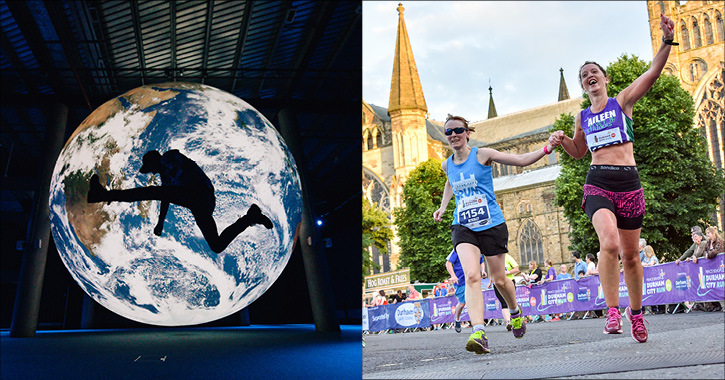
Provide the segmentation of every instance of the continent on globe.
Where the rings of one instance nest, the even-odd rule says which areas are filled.
[[[156,150],[149,151],[143,157],[143,164],[138,172],[146,174],[151,172],[159,174],[161,179],[161,186],[149,186],[125,190],[106,190],[100,183],[99,176],[95,174],[90,178],[89,189],[87,196],[88,203],[106,202],[110,205],[111,201],[132,202],[148,200],[161,200],[159,218],[157,224],[153,231],[157,236],[161,236],[170,203],[185,207],[189,209],[208,244],[211,250],[217,253],[223,252],[233,239],[251,225],[260,224],[269,229],[274,228],[271,220],[261,213],[260,207],[253,203],[247,213],[219,234],[212,214],[216,205],[216,199],[212,183],[199,166],[192,160],[174,149],[166,152],[162,155]]]

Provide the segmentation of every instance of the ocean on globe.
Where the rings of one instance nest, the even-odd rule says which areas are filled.
[[[89,115],[74,132],[63,148],[54,169],[50,192],[50,214],[52,234],[60,257],[74,279],[89,296],[108,309],[126,318],[147,324],[168,326],[191,325],[214,321],[241,310],[262,295],[279,276],[289,260],[302,214],[301,183],[293,157],[278,132],[266,118],[247,103],[231,94],[206,85],[175,82],[143,86],[129,91],[105,103]],[[161,154],[176,151],[193,162],[212,185],[216,203],[208,208],[219,232],[241,220],[255,204],[267,222],[246,225],[219,254],[211,249],[190,209],[171,202],[160,235],[153,233],[161,212],[159,200],[89,202],[88,195],[92,176],[96,175],[105,191],[164,186],[162,179],[177,185],[179,181],[157,172],[140,172],[147,153],[155,150]]]

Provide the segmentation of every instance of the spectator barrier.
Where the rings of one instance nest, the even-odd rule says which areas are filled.
[[[643,268],[643,306],[677,303],[688,301],[695,302],[718,301],[725,300],[725,254],[721,253],[713,259],[702,259],[696,264],[686,260],[677,265],[673,262]],[[557,280],[540,285],[516,286],[516,298],[525,315],[538,315],[579,311],[599,310],[606,307],[598,276],[587,276],[577,281],[573,279]],[[376,331],[405,328],[428,327],[434,324],[454,322],[455,307],[458,302],[455,296],[431,298],[367,308],[363,309],[363,330]],[[485,310],[485,319],[502,318],[501,306],[492,289],[483,291]],[[620,272],[619,297],[619,307],[623,308],[629,305],[628,292],[623,274]],[[461,320],[469,320],[466,307],[464,307]]]

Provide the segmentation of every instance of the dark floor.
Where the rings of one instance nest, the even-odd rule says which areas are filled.
[[[0,378],[4,380],[25,379],[276,379],[301,378],[340,379],[359,379],[362,375],[361,325],[342,325],[340,333],[317,333],[313,325],[254,325],[246,327],[196,328],[164,328],[152,329],[39,331],[35,338],[10,338],[7,330],[0,331]]]

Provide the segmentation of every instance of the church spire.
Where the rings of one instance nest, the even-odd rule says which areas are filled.
[[[560,68],[560,81],[559,90],[558,101],[566,100],[570,99],[570,96],[564,79],[563,72],[563,68]]]
[[[393,71],[390,96],[388,110],[389,113],[403,109],[419,109],[427,114],[427,107],[424,99],[423,92],[404,20],[403,13],[404,9],[401,3],[398,7],[399,17]]]
[[[492,94],[492,88],[490,82],[489,85],[489,89],[490,97],[488,111],[488,116],[487,118],[489,119],[497,117],[497,113],[494,102]]]

